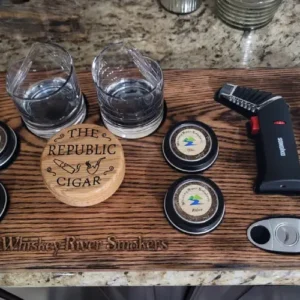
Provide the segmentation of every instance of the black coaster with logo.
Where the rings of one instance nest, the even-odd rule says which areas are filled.
[[[218,186],[212,181],[206,177],[194,175],[190,175],[179,179],[172,184],[167,193],[164,200],[164,206],[165,214],[170,223],[178,230],[191,235],[201,235],[212,231],[220,224],[224,216],[225,210],[225,206],[222,193]]]
[[[8,126],[4,123],[0,121],[0,169],[4,169],[13,161],[16,156],[18,145],[18,140],[16,135],[14,131]]]
[[[4,123],[0,121],[0,170],[7,168],[9,164],[11,164],[15,158],[17,153],[18,147],[18,139],[15,133],[9,126]],[[0,182],[0,221],[4,217],[8,208],[8,196],[5,187]]]
[[[168,132],[164,139],[162,149],[166,161],[173,167],[181,171],[191,173],[200,172],[209,168],[215,161],[218,155],[218,140],[213,130],[207,125],[201,122],[195,121],[185,121],[177,124]]]

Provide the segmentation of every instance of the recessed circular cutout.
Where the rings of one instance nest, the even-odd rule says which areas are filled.
[[[291,246],[295,245],[298,241],[299,238],[298,233],[296,228],[283,224],[276,229],[275,235],[278,241],[287,246]]]
[[[261,225],[257,226],[256,226],[251,229],[250,235],[253,241],[258,244],[266,244],[270,239],[270,234],[269,230],[265,227]]]

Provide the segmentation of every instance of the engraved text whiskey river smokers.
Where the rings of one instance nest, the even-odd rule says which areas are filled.
[[[50,241],[40,237],[27,237],[9,236],[0,238],[0,252],[13,252],[17,251],[22,252],[51,252],[55,257],[61,252],[78,252],[123,251],[166,251],[168,248],[168,242],[165,240],[145,239],[141,236],[131,239],[122,239],[115,236],[107,236],[107,238],[94,240],[85,239],[81,239],[77,237],[69,236],[66,237],[62,240]]]

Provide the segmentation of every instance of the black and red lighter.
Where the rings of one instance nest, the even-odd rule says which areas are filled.
[[[216,94],[215,100],[225,105],[246,117],[249,121],[250,134],[254,137],[256,143],[256,147],[258,171],[257,181],[255,187],[256,193],[295,193],[300,192],[300,166],[290,113],[288,103],[280,96],[276,96],[271,93],[238,86],[231,84],[225,84]]]

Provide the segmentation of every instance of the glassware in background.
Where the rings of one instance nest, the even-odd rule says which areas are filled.
[[[83,122],[86,115],[86,107],[84,98],[79,87],[74,67],[72,58],[68,52],[58,45],[46,43],[34,43],[25,59],[13,63],[9,66],[6,78],[6,83],[7,91],[13,100],[19,110],[26,125],[31,132],[43,138],[49,138],[63,128]]]
[[[163,7],[168,11],[180,14],[185,14],[190,13],[194,11],[200,7],[201,1],[199,0],[160,0]]]
[[[238,29],[246,30],[250,30],[260,28],[268,24],[272,19],[274,15],[282,1],[283,0],[216,0],[217,12],[219,18],[229,25]]]
[[[163,73],[158,63],[151,59],[143,56],[135,49],[121,42],[112,44],[105,48],[94,60],[92,66],[92,73],[94,82],[96,86],[102,118],[104,123],[109,130],[116,135],[125,138],[132,139],[144,137],[149,135],[157,129],[163,120],[164,103],[163,94]]]

